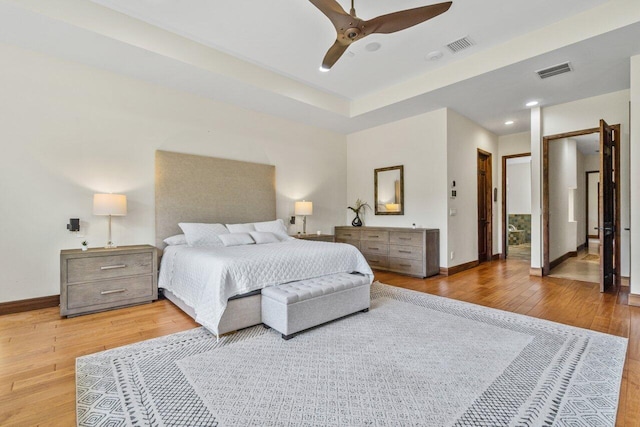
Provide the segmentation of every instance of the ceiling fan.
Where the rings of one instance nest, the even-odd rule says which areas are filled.
[[[350,44],[361,39],[370,34],[377,33],[388,34],[403,30],[433,18],[447,11],[452,6],[452,1],[405,10],[380,16],[369,20],[363,20],[357,17],[354,7],[354,0],[351,0],[351,8],[348,15],[336,0],[310,0],[319,10],[327,16],[334,26],[337,32],[337,39],[328,51],[322,62],[321,71],[329,71],[347,49]]]

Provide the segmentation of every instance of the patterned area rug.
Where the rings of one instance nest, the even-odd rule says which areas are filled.
[[[587,261],[594,261],[599,262],[600,258],[601,257],[597,254],[588,254],[582,258],[582,260]]]
[[[77,359],[77,417],[80,426],[161,426],[335,425],[504,426],[511,425],[614,426],[627,340],[617,337],[376,283],[372,287],[372,305],[369,313],[359,313],[306,332],[286,342],[276,332],[257,326],[216,340],[204,327],[87,356]]]

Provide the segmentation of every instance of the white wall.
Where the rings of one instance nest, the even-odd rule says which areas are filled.
[[[507,159],[507,214],[531,214],[531,166],[530,157]]]
[[[595,173],[588,174],[588,217],[587,230],[588,234],[594,236],[598,236],[599,234],[597,229],[598,225],[598,192],[599,174]]]
[[[478,259],[477,234],[477,148],[492,154],[492,189],[497,188],[499,179],[498,168],[500,161],[498,151],[498,137],[472,121],[452,110],[447,110],[447,144],[448,186],[455,180],[457,195],[455,199],[448,198],[448,210],[455,209],[457,215],[448,217],[449,254],[448,267],[467,263]],[[491,199],[493,206],[492,212],[493,248],[493,254],[498,253],[498,213],[500,205],[493,201],[493,195]],[[455,254],[451,260],[451,252]]]
[[[542,108],[542,134],[545,136],[598,127],[600,118],[611,124],[621,124],[621,221],[623,229],[621,236],[621,269],[622,276],[628,276],[630,269],[630,236],[628,231],[624,231],[624,227],[629,227],[630,219],[630,175],[629,114],[630,91],[626,90],[584,99],[568,103]],[[538,185],[533,191],[538,193],[533,197],[539,197],[541,189]],[[532,233],[532,239],[536,238]]]
[[[393,215],[375,216],[373,211],[368,211],[363,219],[366,226],[386,226],[409,227],[414,223],[419,227],[440,229],[440,266],[447,266],[447,218],[446,214],[447,198],[447,165],[445,160],[447,155],[447,130],[446,125],[447,109],[436,111],[347,135],[347,201],[350,206],[359,198],[368,202],[373,208],[374,196],[374,169],[399,165],[404,165],[404,215]],[[353,217],[344,204],[343,219],[350,223]]]
[[[550,261],[553,261],[569,252],[576,251],[576,242],[577,222],[569,220],[569,192],[576,187],[576,145],[574,140],[561,139],[550,142],[549,147],[549,209]]]
[[[576,185],[577,183],[575,206],[575,217],[577,225],[576,228],[576,249],[587,242],[586,235],[586,221],[587,217],[586,212],[586,186],[585,163],[585,157],[580,150],[576,150],[576,157],[577,166]]]
[[[114,218],[114,241],[120,245],[154,242],[154,151],[160,149],[271,164],[276,166],[277,192],[277,217],[286,219],[293,214],[293,201],[304,198],[314,202],[314,215],[308,218],[308,229],[332,232],[333,226],[345,224],[346,196],[346,137],[334,133],[224,104],[63,60],[0,44],[0,105],[2,153],[0,157],[0,233],[2,237],[0,249],[0,302],[59,294],[59,250],[66,248],[78,248],[81,240],[65,229],[70,217],[80,217],[83,234],[93,247],[106,243],[106,217],[92,217],[92,194],[96,192],[121,192],[128,196],[129,210],[127,217]],[[298,223],[291,231],[302,228]]]
[[[631,82],[630,99],[632,107],[631,110],[631,133],[630,153],[629,157],[631,166],[630,173],[630,180],[633,185],[630,186],[630,225],[631,231],[622,231],[623,235],[630,234],[631,246],[631,252],[630,291],[634,294],[640,294],[640,184],[640,143],[640,54],[631,58]]]

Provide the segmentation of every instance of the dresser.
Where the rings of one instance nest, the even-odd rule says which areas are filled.
[[[439,229],[380,227],[361,227],[339,226],[335,228],[335,241],[351,244],[360,250],[370,265],[374,269],[390,271],[418,277],[427,277],[439,274]]]
[[[157,262],[156,247],[148,245],[138,245],[113,248],[94,248],[83,251],[79,249],[60,251],[60,312],[62,316],[72,316],[100,311],[153,301],[157,299],[158,292],[157,283]]]

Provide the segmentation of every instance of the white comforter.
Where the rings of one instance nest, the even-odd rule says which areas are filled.
[[[319,242],[294,239],[284,242],[267,244],[226,247],[203,247],[171,246],[166,248],[162,260],[158,286],[170,291],[194,309],[196,316],[195,320],[217,335],[218,325],[230,297],[266,287],[294,281],[338,273],[358,272],[368,276],[371,282],[373,278],[373,273],[361,253],[353,246],[346,244]]]

